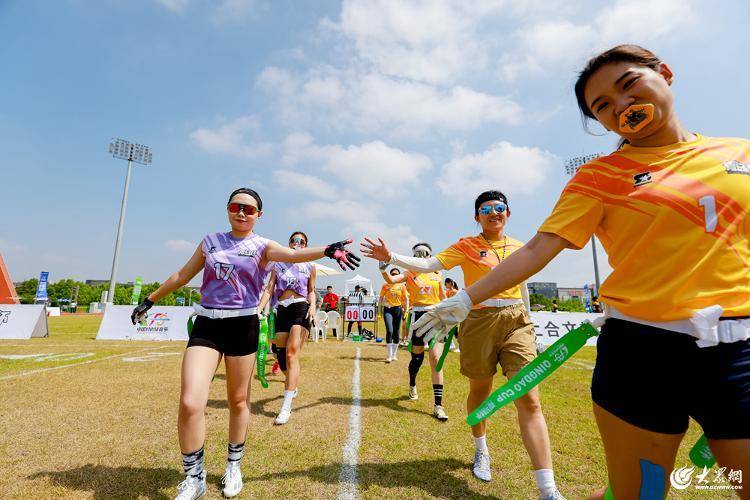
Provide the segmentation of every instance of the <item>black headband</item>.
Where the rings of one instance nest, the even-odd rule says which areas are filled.
[[[256,200],[258,206],[258,210],[262,212],[262,201],[259,195],[255,190],[248,188],[239,188],[232,192],[229,198],[228,204],[230,203],[233,197],[239,194],[248,194]]]

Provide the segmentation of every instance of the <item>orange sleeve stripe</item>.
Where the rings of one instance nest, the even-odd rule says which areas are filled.
[[[660,184],[686,194],[694,199],[696,205],[701,197],[707,192],[711,193],[716,199],[720,206],[726,208],[732,215],[731,220],[742,218],[743,210],[739,203],[722,192],[697,180],[675,174],[670,171],[663,171],[655,174]],[[724,213],[724,210],[719,211]]]
[[[585,196],[585,197],[594,199],[614,205],[646,215],[650,215],[648,211],[638,208],[634,202],[626,197],[618,197],[599,191],[593,191],[581,186],[568,186],[567,191]]]

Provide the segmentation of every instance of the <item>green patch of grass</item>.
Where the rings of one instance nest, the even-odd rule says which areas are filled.
[[[302,351],[302,372],[298,396],[288,425],[272,425],[282,401],[283,375],[269,376],[270,387],[264,390],[254,378],[251,391],[251,416],[243,463],[245,486],[240,498],[334,498],[338,494],[342,449],[348,434],[353,366],[357,346],[361,353],[361,439],[358,461],[359,492],[363,498],[491,498],[514,499],[537,498],[530,462],[521,441],[514,405],[502,409],[489,419],[488,442],[492,455],[493,482],[484,484],[472,477],[473,439],[464,419],[468,382],[459,372],[458,354],[450,353],[446,361],[444,405],[451,419],[443,424],[432,417],[432,394],[429,365],[426,360],[418,378],[419,400],[408,400],[408,352],[400,349],[397,362],[386,365],[384,344],[330,341],[306,344]],[[63,368],[0,381],[0,498],[172,498],[182,477],[176,423],[179,398],[181,355],[162,356],[143,362],[124,362],[122,353],[182,352],[185,343],[108,341],[93,341],[101,316],[67,316],[50,319],[50,338],[0,342],[0,353],[94,352],[96,363],[71,364]],[[549,427],[556,481],[568,499],[580,499],[607,484],[604,456],[592,412],[589,389],[596,350],[586,347],[563,368],[554,373],[541,387],[542,406]],[[206,414],[206,465],[209,476],[208,498],[220,498],[220,479],[225,464],[228,414],[223,364],[211,385]],[[0,375],[59,365],[25,361],[0,360]],[[678,455],[677,466],[688,464],[687,452],[701,432],[692,423]],[[727,493],[672,492],[670,498],[733,498]],[[495,387],[505,380],[498,374]]]

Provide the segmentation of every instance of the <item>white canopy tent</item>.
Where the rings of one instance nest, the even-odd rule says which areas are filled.
[[[368,296],[373,297],[374,293],[371,280],[358,274],[353,278],[345,281],[345,290],[346,296],[349,296],[350,292],[353,292],[356,285],[358,285],[362,288],[366,289],[368,293]]]
[[[322,276],[331,276],[341,274],[344,272],[339,269],[337,269],[315,262],[313,263],[315,267],[317,275]]]

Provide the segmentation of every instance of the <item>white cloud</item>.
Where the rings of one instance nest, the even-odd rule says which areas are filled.
[[[190,0],[156,0],[157,3],[170,10],[174,12],[182,12],[186,9],[190,2]]]
[[[475,129],[486,123],[513,125],[519,123],[523,114],[521,106],[510,98],[481,92],[459,85],[444,89],[429,84],[393,78],[374,72],[365,72],[352,68],[343,70],[319,65],[301,76],[277,67],[266,67],[256,84],[274,97],[284,120],[294,125],[306,124],[341,131],[355,130],[362,133],[381,133],[394,137],[419,137],[434,131],[466,131]]]
[[[347,199],[333,201],[316,201],[308,203],[303,206],[303,213],[311,219],[334,220],[349,222],[372,222],[376,220],[377,214],[377,207],[360,202]]]
[[[216,7],[212,16],[213,20],[218,23],[237,22],[242,21],[257,14],[258,10],[265,7],[257,0],[222,0]]]
[[[464,1],[428,0],[397,2],[386,0],[356,0],[343,2],[338,24],[327,19],[322,22],[323,26],[335,30],[351,40],[359,58],[371,63],[384,74],[434,83],[448,83],[465,74],[468,70],[477,71],[487,64],[488,46],[475,36],[481,20],[493,12],[497,12],[506,1]]]
[[[290,189],[302,191],[319,198],[330,199],[335,197],[337,190],[333,184],[313,175],[304,174],[287,170],[279,170],[273,173],[283,189]]]
[[[202,149],[211,153],[216,153],[245,158],[253,158],[270,154],[273,146],[266,142],[256,142],[259,126],[258,118],[254,116],[244,116],[230,121],[226,121],[214,129],[208,128],[199,128],[190,134],[191,139]]]
[[[583,64],[586,59],[617,44],[634,43],[645,46],[665,42],[675,43],[697,23],[697,10],[694,0],[619,0],[610,6],[600,9],[588,20],[555,18],[543,19],[520,27],[513,36],[517,46],[500,57],[500,73],[505,79],[512,80],[524,74],[548,73],[555,70],[573,71]]]
[[[467,199],[473,199],[478,193],[491,189],[499,189],[509,195],[531,193],[542,184],[548,171],[559,161],[555,155],[535,147],[516,146],[508,142],[503,141],[493,145],[487,150],[478,154],[471,154],[453,159],[444,166],[437,183],[443,193],[450,194],[452,199],[459,203]]]
[[[10,253],[21,252],[27,249],[25,245],[4,239],[0,239],[0,250],[5,253]]]
[[[403,195],[411,184],[432,168],[432,161],[422,154],[406,152],[389,146],[381,141],[375,141],[356,146],[329,145],[319,146],[313,143],[310,136],[298,133],[288,136],[284,144],[284,155],[283,160],[287,163],[308,163],[315,162],[336,181],[344,192],[358,197],[379,198],[393,198]]]
[[[195,250],[196,246],[195,244],[185,240],[181,240],[169,240],[165,241],[165,247],[172,251],[179,252],[189,252]]]

